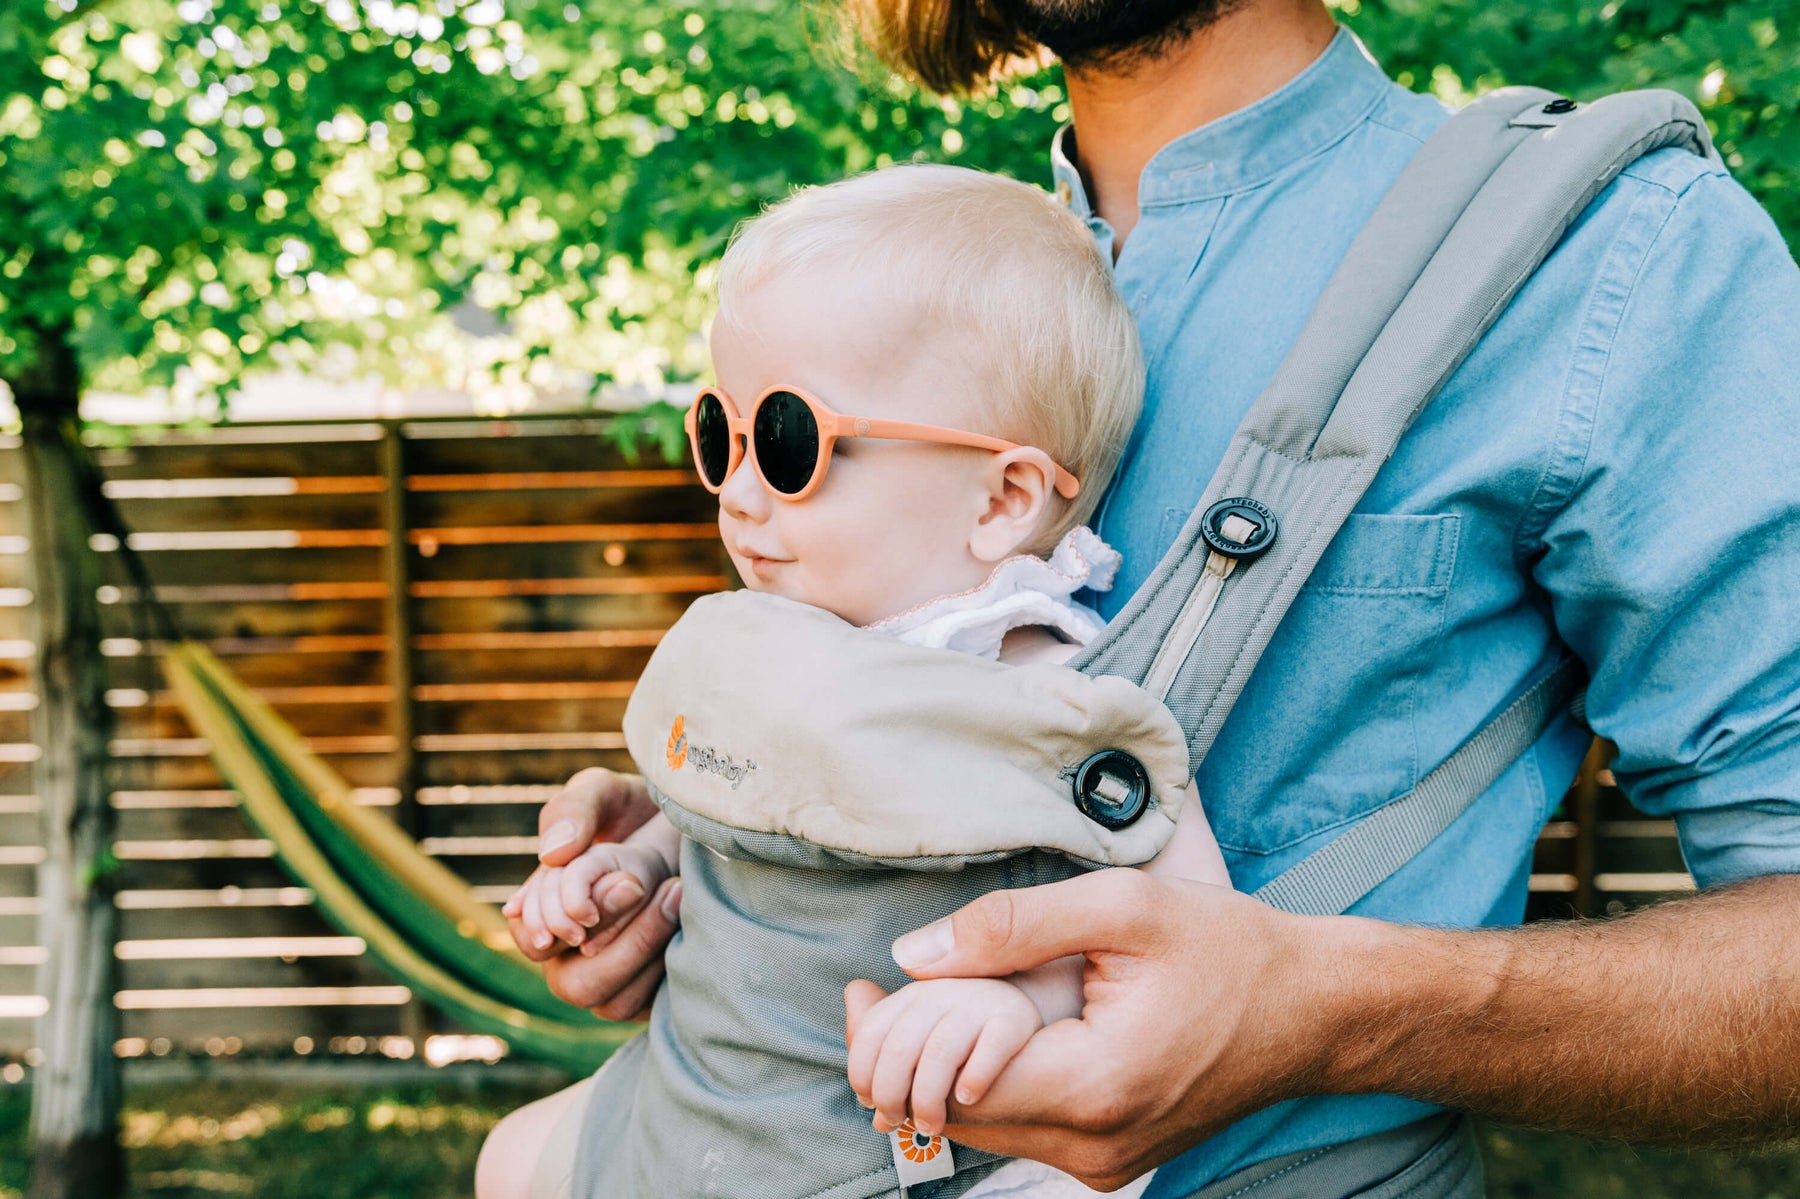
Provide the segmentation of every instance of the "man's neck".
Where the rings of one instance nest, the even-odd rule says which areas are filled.
[[[1076,158],[1095,211],[1113,227],[1115,255],[1138,220],[1138,183],[1144,167],[1158,150],[1180,135],[1244,107],[1280,88],[1318,58],[1335,33],[1335,22],[1321,0],[1252,0],[1151,60],[1134,62],[1123,68],[1069,70],[1067,83],[1076,135]]]

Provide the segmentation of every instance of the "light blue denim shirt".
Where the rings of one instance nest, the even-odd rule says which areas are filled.
[[[1300,594],[1198,775],[1200,794],[1239,888],[1251,891],[1415,783],[1570,646],[1591,673],[1587,711],[1594,730],[1618,744],[1617,775],[1639,808],[1675,818],[1688,864],[1703,886],[1800,869],[1800,274],[1768,217],[1717,165],[1672,149],[1643,158],[1599,197],[1405,437]],[[1349,244],[1405,163],[1448,115],[1440,103],[1392,84],[1346,31],[1316,63],[1274,95],[1170,142],[1149,162],[1139,183],[1140,219],[1115,263],[1115,278],[1139,319],[1150,372],[1146,408],[1099,526],[1126,559],[1118,587],[1101,601],[1108,616],[1147,577],[1198,499],[1241,418],[1275,371]],[[1436,843],[1352,910],[1391,921],[1462,926],[1513,924],[1522,917],[1533,841],[1578,766],[1589,732],[1561,722]],[[1299,1100],[1253,1116],[1166,1166],[1149,1194],[1174,1197],[1258,1160],[1376,1132],[1432,1110],[1394,1097]],[[1092,213],[1063,131],[1052,154],[1058,191],[1110,249],[1113,231]]]

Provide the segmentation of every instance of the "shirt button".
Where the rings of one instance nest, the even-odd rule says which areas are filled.
[[[1069,207],[1072,203],[1072,190],[1070,184],[1066,180],[1056,182],[1056,198],[1064,205]]]

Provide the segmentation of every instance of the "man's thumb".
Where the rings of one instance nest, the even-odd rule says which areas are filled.
[[[1142,877],[1132,870],[1104,870],[1054,884],[988,893],[953,914],[896,939],[892,951],[895,962],[915,977],[999,977],[1023,971],[1071,954],[1108,948],[1102,941],[1111,937],[1120,912],[1134,907],[1119,891],[1133,889]]]

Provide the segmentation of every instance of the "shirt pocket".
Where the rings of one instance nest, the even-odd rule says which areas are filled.
[[[1456,560],[1461,518],[1455,515],[1352,514],[1341,528],[1285,616],[1198,774],[1200,793],[1221,846],[1241,854],[1271,854],[1354,820],[1413,788],[1418,775],[1416,686],[1438,655]]]

